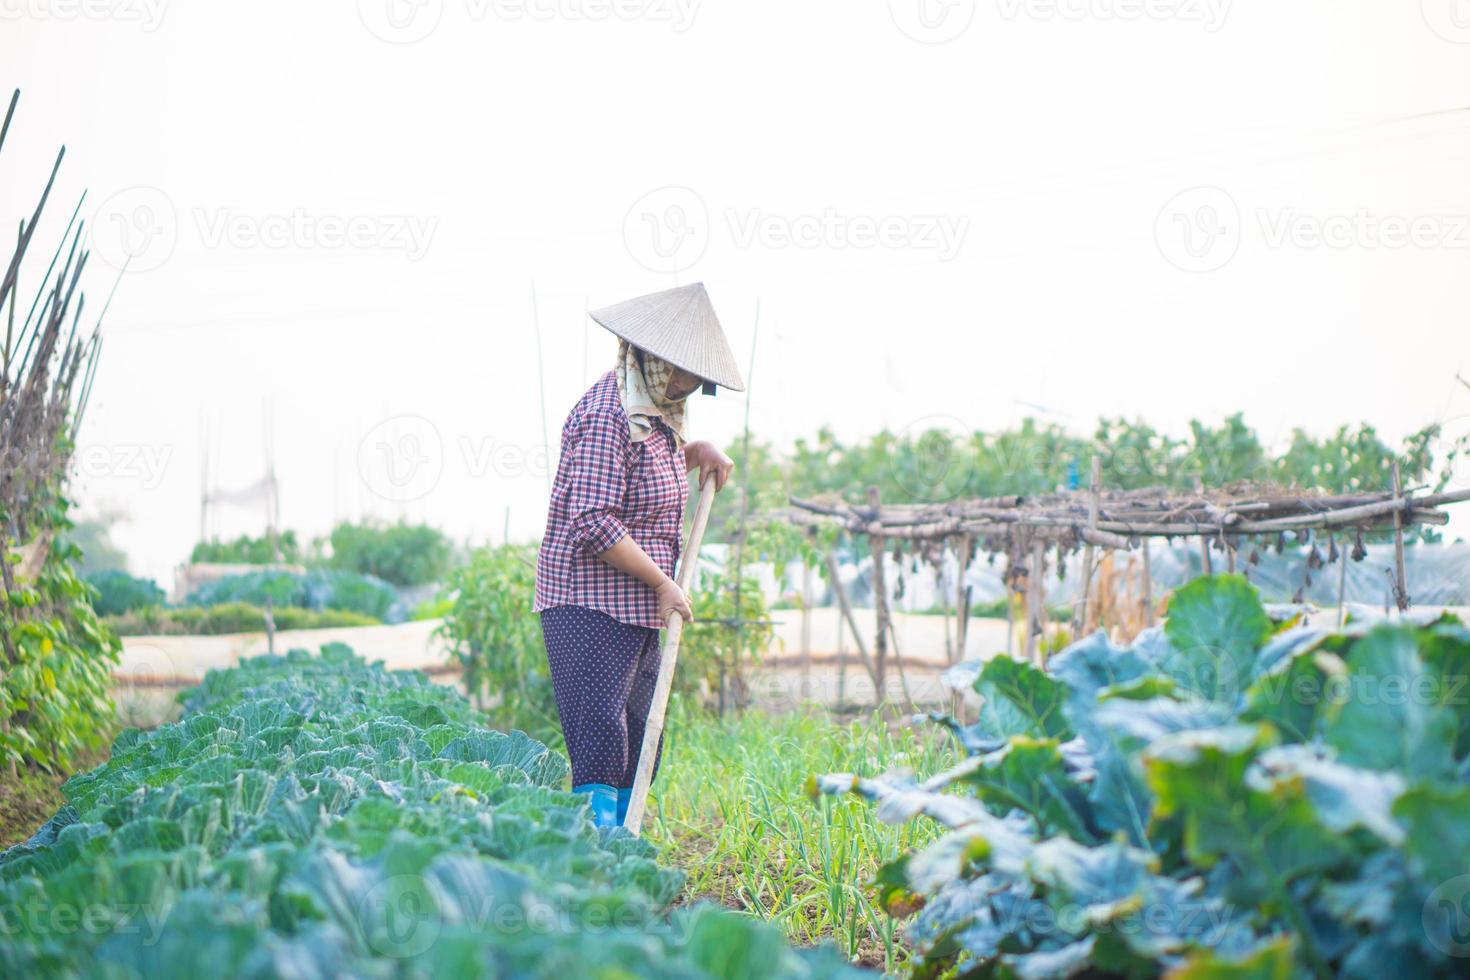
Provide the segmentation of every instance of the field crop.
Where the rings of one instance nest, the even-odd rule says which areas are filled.
[[[986,699],[977,725],[954,728],[971,757],[932,778],[825,776],[812,789],[868,797],[880,818],[900,823],[923,814],[947,830],[936,841],[885,866],[878,876],[880,901],[896,916],[914,915],[915,976],[991,977],[1154,976],[1167,971],[1172,978],[1463,976],[1470,943],[1470,630],[1453,617],[1326,630],[1272,625],[1251,585],[1236,575],[1198,579],[1171,596],[1167,623],[1120,649],[1097,633],[1050,659],[1047,672],[1003,656],[983,665],[974,687]]]
[[[110,761],[65,783],[66,805],[27,842],[0,855],[0,975],[19,977],[749,977],[847,976],[854,971],[830,950],[794,950],[770,926],[709,905],[669,911],[681,893],[683,874],[658,865],[653,847],[624,832],[594,829],[582,798],[563,791],[566,761],[522,733],[503,734],[481,728],[466,699],[414,672],[392,672],[363,662],[342,645],[328,645],[318,657],[299,650],[210,674],[188,698],[182,720],[151,732],[127,731],[115,741]]]

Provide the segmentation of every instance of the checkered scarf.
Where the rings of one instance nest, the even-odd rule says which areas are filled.
[[[664,396],[675,367],[655,356],[643,351],[641,366],[637,348],[623,339],[619,344],[617,367],[615,371],[619,396],[629,420],[630,436],[633,442],[642,442],[652,434],[654,418],[662,418],[674,435],[677,445],[682,449],[685,439],[686,400],[669,401]]]

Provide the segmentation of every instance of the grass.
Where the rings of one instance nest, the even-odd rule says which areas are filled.
[[[689,900],[706,899],[750,913],[777,925],[794,944],[810,944],[830,939],[853,960],[892,971],[906,958],[899,924],[874,905],[871,882],[880,865],[939,836],[937,827],[919,820],[895,827],[878,823],[871,806],[854,797],[810,799],[805,790],[808,776],[831,772],[877,773],[905,767],[926,775],[959,761],[960,754],[938,729],[893,729],[878,720],[843,724],[816,708],[779,716],[752,712],[723,722],[691,715],[671,719],[665,742],[666,758],[677,761],[660,769],[643,832],[664,851],[662,859],[687,871]]]
[[[67,802],[60,788],[71,773],[52,773],[29,767],[19,767],[13,776],[7,768],[0,772],[0,850],[25,841]],[[75,772],[86,771],[107,760],[109,752],[104,748],[93,752],[85,753],[76,761]]]

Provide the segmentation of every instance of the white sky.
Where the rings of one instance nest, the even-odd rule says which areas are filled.
[[[1241,409],[1267,440],[1366,419],[1393,440],[1435,419],[1470,428],[1470,330],[1470,111],[1470,58],[1470,4],[1456,0],[876,0],[800,4],[759,0],[365,0],[358,3],[0,0],[0,63],[23,99],[0,165],[0,216],[27,215],[59,143],[69,150],[37,255],[48,256],[82,187],[94,225],[91,309],[98,309],[125,249],[138,253],[114,304],[74,492],[86,509],[121,508],[130,520],[115,532],[137,571],[167,579],[197,537],[203,428],[220,438],[219,484],[234,488],[260,475],[264,404],[273,404],[284,525],[315,535],[343,517],[404,515],[479,539],[539,533],[546,501],[531,285],[538,291],[550,432],[612,353],[612,340],[583,319],[583,309],[699,278],[707,283],[741,364],[748,362],[757,300],[761,311],[750,420],[757,437],[784,443],[828,424],[847,437],[934,423],[996,429],[1035,413],[1088,433],[1099,415],[1139,416],[1171,431]],[[725,393],[694,405],[695,432],[724,443],[740,429],[744,399]],[[259,531],[258,511],[221,513],[219,532]],[[1396,248],[1379,242],[1408,220],[1421,240]],[[1330,247],[1309,237],[1321,228],[1347,237]],[[22,281],[27,303],[45,259]]]

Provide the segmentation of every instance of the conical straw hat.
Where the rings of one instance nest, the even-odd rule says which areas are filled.
[[[699,377],[734,391],[744,391],[744,386],[737,366],[703,283],[694,284],[637,297],[591,312],[590,316],[601,326],[635,346]]]

